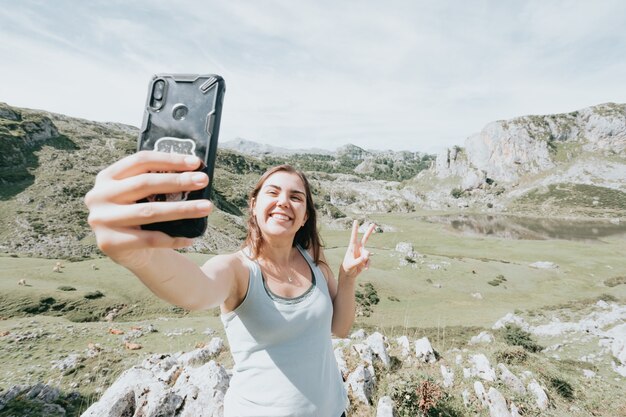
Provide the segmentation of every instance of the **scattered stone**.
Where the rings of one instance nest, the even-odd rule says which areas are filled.
[[[142,349],[142,345],[135,343],[125,342],[124,345],[126,349],[131,350],[137,350]]]
[[[538,261],[529,265],[530,267],[538,269],[558,269],[559,267],[558,265],[552,262],[546,261]]]
[[[512,417],[508,409],[505,398],[503,396],[496,388],[490,386],[487,396],[489,404],[490,417]]]
[[[378,357],[386,368],[389,368],[391,364],[390,358],[387,351],[386,339],[380,332],[376,332],[367,337],[365,342],[372,350],[374,354]]]
[[[399,337],[396,340],[397,344],[401,347],[401,356],[404,358],[410,355],[410,344],[409,340],[407,336],[404,335]]]
[[[65,374],[66,374],[78,367],[82,360],[81,355],[74,353],[68,355],[65,359],[50,362],[53,364],[52,369],[57,369]]]
[[[594,371],[586,369],[583,369],[582,371],[585,378],[586,378],[590,379],[595,377],[596,375],[596,373]]]
[[[338,367],[341,373],[344,380],[347,379],[349,372],[342,348],[338,348],[334,349],[334,355],[337,362]]]
[[[27,284],[25,279],[21,279],[18,281],[18,285],[22,286],[26,286]]]
[[[422,362],[429,363],[433,363],[437,361],[436,356],[431,344],[427,337],[419,339],[414,342],[415,351],[417,359]]]
[[[366,336],[366,334],[364,330],[362,329],[358,329],[351,334],[349,338],[353,340],[361,340],[365,338]]]
[[[353,394],[354,398],[358,401],[368,406],[371,404],[371,400],[375,387],[375,381],[374,376],[371,372],[370,368],[360,365],[351,373],[350,373],[346,381],[346,384]]]
[[[462,397],[464,405],[467,407],[471,404],[470,395],[470,393],[468,389],[467,388],[462,391]]]
[[[478,398],[483,407],[488,407],[489,403],[487,395],[485,389],[483,385],[480,381],[475,381],[474,384],[474,389],[476,397]]]
[[[475,292],[477,293],[472,293],[471,296],[476,299],[481,300],[483,299],[483,297],[481,293],[479,292]]]
[[[613,363],[612,366],[613,370],[621,375],[621,376],[626,377],[626,323],[615,326],[602,334],[603,339],[599,341],[600,346],[604,346],[609,348],[613,356],[618,362],[617,364]]]
[[[195,333],[195,329],[191,328],[188,328],[184,329],[177,329],[170,332],[164,334],[168,337],[174,337],[181,336],[185,334],[191,334]]]
[[[509,370],[504,364],[500,363],[496,366],[500,373],[499,379],[504,382],[507,387],[513,391],[519,394],[524,395],[526,394],[526,390],[523,384],[520,379],[511,372]]]
[[[180,355],[177,359],[184,367],[195,367],[203,365],[218,355],[224,349],[224,343],[222,339],[218,337],[214,337],[207,345],[190,352]]]
[[[469,344],[472,345],[481,344],[481,343],[485,344],[492,343],[494,339],[493,336],[489,333],[485,331],[484,331],[479,334],[479,335],[471,337]]]
[[[524,319],[512,313],[507,313],[506,315],[497,321],[492,327],[493,330],[497,330],[503,328],[508,324],[514,324],[519,326],[524,330],[528,331],[530,326],[528,324]]]
[[[117,335],[123,335],[125,332],[122,330],[121,329],[109,328],[108,331],[110,334]]]
[[[470,356],[469,360],[472,365],[471,372],[472,376],[476,376],[487,381],[491,381],[491,382],[496,380],[496,375],[494,369],[490,365],[489,361],[484,354],[477,354]]]
[[[528,391],[533,394],[535,398],[537,407],[542,410],[546,410],[549,405],[549,400],[547,395],[544,389],[539,385],[537,381],[533,379],[528,385]]]
[[[512,402],[510,404],[510,409],[511,417],[521,417],[521,415],[517,406]]]
[[[8,335],[11,333],[8,331],[3,331],[1,332],[0,333],[0,337],[3,337]]]
[[[445,388],[449,388],[453,386],[454,382],[454,371],[450,369],[450,371],[443,363],[440,367],[441,372],[443,379],[443,384]]]
[[[215,334],[216,332],[212,328],[208,328],[208,326],[202,333],[205,335],[210,336]]]
[[[397,415],[394,408],[394,404],[392,399],[388,396],[384,396],[380,398],[377,406],[376,417],[396,417]]]
[[[362,361],[369,365],[373,365],[373,361],[374,353],[372,349],[369,345],[365,344],[355,344],[351,346],[353,351],[357,353]]]

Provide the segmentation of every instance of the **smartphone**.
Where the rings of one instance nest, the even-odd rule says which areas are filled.
[[[211,198],[211,194],[223,100],[225,92],[225,82],[221,76],[213,74],[200,75],[196,74],[157,74],[152,77],[149,86],[142,125],[137,146],[138,151],[147,150],[195,155],[204,161],[197,170],[205,172],[209,178],[209,183],[204,189],[180,193],[151,195],[137,203],[143,203],[153,201],[179,201]],[[162,231],[173,237],[199,237],[205,232],[207,225],[207,217],[202,218],[185,219],[142,225],[142,229]]]

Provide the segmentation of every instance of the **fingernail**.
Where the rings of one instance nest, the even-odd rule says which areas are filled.
[[[183,160],[189,165],[197,165],[200,161],[198,157],[194,156],[188,156]]]
[[[201,173],[197,173],[192,176],[192,181],[197,184],[200,185],[204,184],[206,181],[207,176],[205,174]]]
[[[204,210],[208,210],[211,208],[212,204],[208,201],[202,201],[198,203],[197,204],[197,208],[204,211]]]

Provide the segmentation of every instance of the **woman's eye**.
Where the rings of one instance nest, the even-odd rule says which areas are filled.
[[[292,196],[292,199],[296,201],[300,201],[298,202],[302,201],[301,197],[297,196]]]

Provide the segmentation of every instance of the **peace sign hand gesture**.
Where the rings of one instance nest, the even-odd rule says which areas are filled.
[[[358,223],[355,219],[353,223],[351,238],[350,242],[340,269],[340,276],[353,279],[357,277],[363,270],[369,268],[369,261],[371,254],[365,247],[366,242],[375,229],[376,225],[372,223],[368,228],[359,242],[358,237]]]

